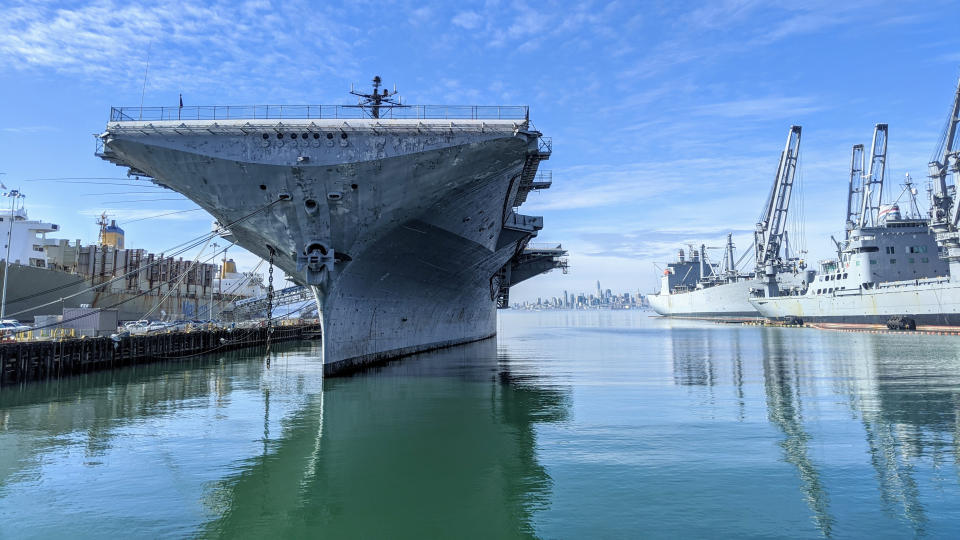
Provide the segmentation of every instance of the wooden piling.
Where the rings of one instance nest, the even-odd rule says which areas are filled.
[[[74,338],[60,340],[0,343],[0,386],[72,375],[164,360],[172,360],[237,349],[262,346],[266,343],[267,328],[242,329],[238,328],[165,333],[118,337]],[[315,324],[275,326],[271,340],[278,342],[314,338],[321,328]]]

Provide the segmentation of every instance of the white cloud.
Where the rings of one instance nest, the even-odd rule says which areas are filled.
[[[140,89],[149,57],[148,90],[192,89],[207,86],[221,86],[228,80],[233,88],[256,83],[258,73],[276,82],[303,81],[326,75],[344,76],[355,72],[354,43],[359,31],[346,21],[336,20],[336,13],[330,8],[300,0],[292,0],[274,5],[257,1],[247,2],[238,7],[232,2],[218,1],[211,5],[167,0],[133,4],[116,0],[95,0],[90,3],[67,7],[52,3],[25,3],[5,10],[0,25],[0,71],[18,71],[43,68],[122,86],[128,94]],[[294,18],[302,24],[288,24]]]
[[[482,25],[483,19],[480,15],[473,11],[464,11],[455,15],[452,20],[452,23],[466,29],[474,29]]]
[[[0,132],[9,133],[27,133],[50,132],[60,131],[60,128],[52,126],[39,125],[37,126],[29,126],[7,127],[0,128]]]
[[[693,110],[694,114],[727,118],[759,117],[764,119],[775,118],[795,118],[801,115],[823,110],[826,107],[812,98],[804,97],[765,97],[721,102],[699,106]]]

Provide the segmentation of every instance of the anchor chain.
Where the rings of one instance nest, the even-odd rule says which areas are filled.
[[[274,288],[273,282],[274,262],[274,251],[271,247],[270,251],[268,277],[267,304],[267,313],[266,311],[267,321],[266,350],[266,365],[269,369],[271,360],[270,357],[271,342],[273,330],[273,310]]]

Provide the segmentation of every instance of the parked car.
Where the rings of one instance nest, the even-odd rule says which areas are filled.
[[[128,330],[139,329],[145,328],[150,325],[150,321],[146,320],[139,320],[135,321],[130,321],[123,323],[123,328]]]
[[[135,335],[145,333],[151,323],[147,320],[138,320],[136,321],[129,321],[123,324],[121,328],[122,332],[127,333],[131,335]]]
[[[4,319],[0,321],[0,331],[3,331],[5,333],[15,333],[33,330],[33,327],[28,325],[23,324],[18,321],[14,319]]]
[[[148,332],[165,332],[171,330],[172,328],[171,324],[166,322],[160,321],[156,321],[149,324],[145,329]]]

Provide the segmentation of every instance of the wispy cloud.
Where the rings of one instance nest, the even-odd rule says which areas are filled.
[[[483,23],[483,19],[477,12],[467,10],[459,13],[454,16],[451,23],[466,29],[473,29],[478,27]]]
[[[257,72],[284,81],[309,79],[324,75],[340,76],[355,72],[354,42],[359,32],[351,24],[336,19],[336,11],[302,0],[292,0],[275,5],[257,0],[239,3],[221,2],[210,4],[164,0],[132,4],[115,0],[96,0],[88,4],[68,6],[45,2],[24,2],[4,10],[4,17],[0,18],[0,70],[21,70],[41,67],[126,86],[128,91],[140,87],[149,62],[148,87],[159,89],[185,89],[225,84],[245,86]],[[297,25],[287,24],[294,19],[302,23]]]
[[[729,118],[759,117],[764,119],[775,118],[796,118],[801,115],[824,110],[826,106],[811,97],[763,97],[714,103],[700,106],[692,110],[693,114]]]
[[[9,133],[29,133],[52,132],[60,131],[60,128],[52,126],[40,125],[35,126],[27,126],[5,127],[0,127],[0,132]]]
[[[78,210],[80,215],[92,218],[98,217],[105,212],[110,218],[118,221],[121,225],[133,221],[211,221],[210,216],[201,210],[185,212],[183,208],[143,208],[100,207]]]
[[[533,211],[565,210],[632,205],[639,201],[649,201],[666,194],[688,193],[695,188],[699,197],[726,189],[747,179],[765,177],[771,168],[772,159],[731,156],[721,162],[708,158],[638,162],[622,165],[596,165],[574,167],[554,172],[554,186],[542,195],[531,196],[523,209]],[[710,171],[709,175],[696,176],[697,171]]]

